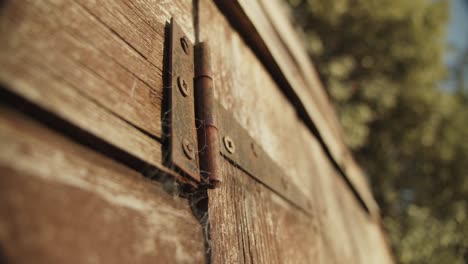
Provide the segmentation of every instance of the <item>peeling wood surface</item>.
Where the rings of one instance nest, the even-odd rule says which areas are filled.
[[[152,182],[136,172],[75,144],[16,113],[4,108],[0,108],[0,174],[0,247],[5,263],[152,263],[156,260],[166,263],[205,263],[205,252],[202,228],[191,212],[188,201],[162,188],[162,184]]]

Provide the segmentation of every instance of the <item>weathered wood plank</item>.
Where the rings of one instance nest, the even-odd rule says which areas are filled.
[[[183,12],[184,16],[180,19],[184,28],[192,27],[190,7],[191,1],[176,1],[172,3],[159,3],[155,5],[146,1],[131,3],[124,1],[59,1],[9,1],[4,4],[0,18],[0,83],[15,93],[123,150],[163,170],[161,144],[155,140],[162,137],[162,121],[163,68],[164,32],[165,24],[174,13]]]
[[[300,104],[311,119],[326,147],[330,153],[331,157],[344,172],[350,183],[356,190],[374,216],[378,216],[378,208],[373,198],[365,176],[357,167],[344,143],[341,130],[334,111],[312,65],[296,37],[294,35],[290,22],[280,10],[278,1],[263,1],[258,0],[250,1],[238,0],[240,1],[217,1],[227,15],[241,31],[265,64],[267,68],[275,74],[283,76],[288,86],[290,86],[297,100],[296,107]],[[273,77],[277,79],[278,75]]]
[[[161,123],[162,72],[146,60],[108,28],[79,5],[71,1],[33,1],[29,2],[19,1],[9,1],[0,22],[7,31],[2,33],[2,44],[0,57],[3,65],[7,61],[15,64],[22,70],[27,71],[30,64],[20,63],[27,59],[39,63],[39,69],[46,73],[51,72],[70,84],[84,96],[90,98],[117,115],[156,136],[161,136]],[[153,46],[162,52],[163,48],[163,36],[159,36],[158,43]],[[8,84],[16,80],[3,73],[2,81]],[[10,85],[13,90],[17,87]],[[163,59],[160,55],[161,65]]]
[[[277,37],[283,43],[282,48],[286,50],[288,56],[280,59],[284,60],[288,57],[291,61],[290,64],[294,64],[296,68],[300,71],[298,78],[303,78],[306,85],[310,85],[305,90],[309,91],[311,98],[315,103],[320,111],[320,114],[325,117],[325,121],[329,124],[333,135],[341,139],[341,127],[336,117],[336,114],[332,105],[329,100],[324,88],[320,81],[314,66],[311,62],[310,58],[304,45],[304,40],[299,38],[291,23],[292,18],[286,16],[284,11],[287,9],[286,3],[275,0],[268,1],[264,0],[258,0],[259,5],[265,14],[265,18],[276,33],[272,36]],[[286,53],[282,53],[281,56],[283,57]],[[278,42],[276,46],[280,46]]]
[[[156,262],[171,263],[204,263],[205,253],[203,232],[201,226],[192,214],[187,200],[181,198],[175,193],[164,190],[161,184],[153,182],[139,174],[100,155],[73,143],[23,116],[2,107],[0,111],[0,174],[0,247],[6,263],[152,263]]]
[[[229,263],[271,262],[340,263],[367,263],[365,249],[377,252],[370,257],[369,263],[385,263],[389,258],[379,224],[379,219],[371,218],[358,201],[344,179],[333,165],[319,141],[297,115],[296,110],[284,95],[268,71],[255,54],[213,3],[207,0],[200,0],[200,41],[210,41],[212,52],[212,61],[215,95],[224,107],[232,112],[235,118],[250,134],[285,172],[284,179],[298,187],[313,204],[313,216],[298,216],[289,203],[281,208],[271,201],[276,199],[269,189],[227,165],[223,174],[226,179],[219,190],[209,191],[209,205],[212,228],[213,260],[227,259]],[[289,225],[281,224],[284,228],[270,236],[270,229],[264,222],[266,217],[260,216],[263,211],[271,212],[274,222],[288,214],[297,221],[291,221]],[[367,238],[368,230],[373,230],[374,239]],[[285,252],[295,252],[295,256],[284,257]],[[299,237],[295,232],[306,234],[307,238]],[[286,237],[286,232],[292,238]]]
[[[11,63],[8,61],[2,61],[4,68],[0,71],[0,75],[11,79],[10,87],[14,87],[14,90],[33,102],[39,102],[40,106],[60,116],[60,117],[126,151],[142,160],[162,169],[162,165],[163,156],[161,150],[161,144],[118,117],[114,115],[89,98],[85,97],[69,84],[62,81],[59,76],[43,71],[40,65],[33,61],[27,59]],[[21,64],[28,64],[27,68],[22,67]]]
[[[310,92],[309,96],[317,106],[325,120],[329,125],[329,129],[323,128],[327,135],[332,135],[338,145],[334,148],[341,148],[333,153],[334,157],[345,172],[346,174],[361,192],[362,196],[371,196],[366,198],[369,204],[373,203],[366,177],[362,171],[358,171],[359,167],[354,160],[343,139],[343,132],[340,124],[339,124],[335,110],[329,99],[314,67],[304,46],[304,40],[299,37],[296,32],[291,23],[293,18],[289,17],[284,11],[288,8],[285,3],[275,0],[257,0],[261,9],[265,14],[265,18],[269,23],[269,25],[275,33],[271,37],[278,37],[277,41],[273,41],[270,44],[286,50],[280,53],[280,58],[276,59],[280,62],[289,58],[291,61],[288,65],[291,67],[295,66],[300,73],[298,78],[304,78],[305,90]],[[261,19],[257,15],[254,19]]]
[[[317,222],[315,218],[309,216],[291,206],[281,198],[225,160],[223,160],[223,171],[226,177],[219,189],[209,190],[209,209],[211,228],[212,263],[317,263],[318,259],[319,239]]]
[[[393,263],[391,254],[387,246],[380,225],[364,211],[343,179],[328,162],[325,155],[317,148],[318,152],[311,156],[324,163],[320,174],[314,177],[316,188],[316,199],[314,205],[317,210],[314,215],[310,216],[293,207],[266,187],[244,173],[227,161],[223,159],[223,167],[224,183],[217,189],[209,191],[209,209],[211,229],[211,250],[213,263]]]

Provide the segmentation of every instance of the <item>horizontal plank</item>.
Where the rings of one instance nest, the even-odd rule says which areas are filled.
[[[164,42],[164,21],[170,14],[157,16],[157,22],[152,23],[153,33],[151,43],[153,56],[149,56],[146,51],[136,50],[127,39],[121,38],[119,31],[109,27],[87,10],[92,6],[85,6],[73,1],[8,1],[3,8],[0,22],[2,33],[0,37],[0,84],[4,87],[42,108],[159,169],[168,171],[162,165],[163,158],[159,140],[162,136],[161,109],[163,86],[162,70]],[[146,9],[140,6],[137,10],[149,10],[155,12],[154,8]],[[118,6],[128,6],[124,1],[119,1]],[[159,14],[163,13],[164,6],[160,6]],[[146,25],[148,21],[139,21]],[[111,8],[105,5],[101,8]],[[129,28],[128,25],[120,30]]]
[[[154,3],[150,1],[129,2],[120,0],[110,1],[56,0],[26,1],[8,1],[2,7],[2,14],[0,18],[0,83],[3,87],[92,134],[160,169],[165,169],[162,165],[161,140],[163,136],[163,118],[168,114],[162,108],[164,89],[164,70],[165,27],[170,18],[175,15],[184,30],[189,33],[187,37],[193,40],[192,3],[186,0]]]
[[[162,71],[144,58],[123,40],[88,12],[81,6],[72,1],[12,1],[7,3],[0,22],[6,30],[2,35],[2,40],[0,57],[2,62],[2,71],[13,63],[16,67],[16,71],[27,71],[31,65],[26,62],[31,61],[37,65],[36,70],[41,71],[45,74],[52,74],[69,84],[79,93],[93,100],[100,105],[113,113],[156,136],[161,137]],[[163,35],[158,37],[159,42],[154,43],[154,48],[162,51],[164,47],[163,42]],[[1,77],[5,83],[9,84],[15,80],[5,74]],[[162,54],[159,62],[162,66]],[[17,88],[11,84],[11,89]],[[19,81],[28,81],[21,78]]]
[[[359,197],[374,216],[378,218],[378,207],[372,196],[366,177],[358,168],[344,142],[341,129],[334,110],[305,51],[297,37],[289,20],[281,10],[283,10],[278,1],[266,1],[260,0],[250,1],[241,0],[237,1],[215,1],[221,9],[255,52],[276,81],[295,106],[296,110],[311,131],[314,132],[331,159],[349,181],[351,187],[355,189]]]
[[[192,213],[188,201],[179,197],[176,191],[168,191],[167,184],[154,182],[134,171],[70,141],[21,115],[1,106],[0,111],[0,174],[0,246],[5,259],[9,263],[154,263],[155,259],[167,263],[205,263],[204,237],[202,227]]]
[[[336,112],[325,91],[326,90],[319,79],[317,72],[308,55],[304,46],[304,39],[300,38],[291,24],[292,18],[285,13],[288,8],[285,3],[277,0],[257,0],[259,4],[259,8],[265,13],[265,19],[269,22],[271,29],[270,36],[278,39],[267,43],[282,50],[277,59],[280,63],[289,58],[288,67],[295,68],[300,73],[298,78],[303,78],[305,90],[309,95],[304,94],[301,98],[313,100],[306,103],[309,105],[316,105],[321,115],[328,124],[328,128],[317,123],[319,127],[323,127],[323,136],[331,135],[333,138],[327,140],[330,149],[334,158],[355,186],[366,201],[374,210],[378,210],[373,200],[367,180],[367,178],[356,163],[346,145],[343,138],[343,131],[338,121]],[[254,19],[261,19],[257,15]],[[336,142],[337,146],[331,146]],[[250,6],[248,10],[253,10]],[[298,76],[297,74],[291,76]]]
[[[163,157],[161,147],[161,143],[153,139],[130,124],[106,110],[89,98],[85,97],[67,83],[63,82],[59,76],[55,76],[48,72],[44,72],[41,66],[30,60],[18,61],[10,64],[9,61],[2,61],[2,65],[5,66],[0,72],[0,76],[4,77],[3,80],[10,80],[7,85],[31,102],[40,104],[39,106],[73,124],[82,129],[89,132],[113,145],[158,168],[163,169],[162,163]],[[23,68],[20,64],[27,64],[28,68]]]

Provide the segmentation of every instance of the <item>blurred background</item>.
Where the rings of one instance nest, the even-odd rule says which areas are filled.
[[[468,67],[468,0],[285,0],[292,8],[291,16],[299,30],[303,33],[309,53],[331,98],[334,102],[345,133],[346,140],[368,176],[376,198],[380,204],[384,225],[399,263],[468,263]]]

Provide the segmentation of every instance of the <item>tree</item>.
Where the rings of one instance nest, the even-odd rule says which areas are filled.
[[[441,89],[441,83],[447,74],[443,61],[445,49],[444,39],[448,16],[448,1],[408,0],[383,1],[379,0],[289,0],[298,23],[304,32],[308,49],[331,98],[335,103],[341,123],[344,128],[346,140],[367,173],[377,199],[381,207],[385,226],[388,230],[397,258],[403,263],[465,263],[464,256],[468,254],[468,240],[462,235],[468,232],[467,205],[468,199],[468,180],[465,176],[468,172],[468,132],[465,123],[468,119],[467,92],[452,92]],[[466,91],[463,87],[457,91]]]

